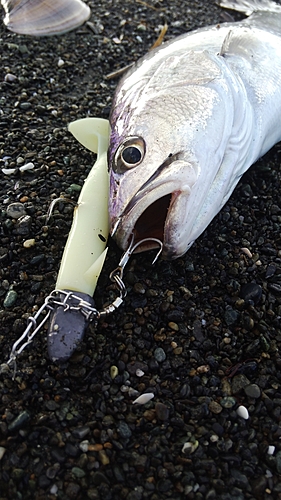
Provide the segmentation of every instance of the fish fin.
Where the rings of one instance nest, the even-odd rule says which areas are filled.
[[[281,6],[275,2],[271,0],[224,0],[218,2],[219,6],[225,8],[233,10],[244,13],[246,16],[250,16],[252,13],[257,12],[263,11],[272,12],[281,12]]]
[[[249,33],[251,30],[251,26],[246,26],[244,27],[240,27],[230,30],[227,34],[222,44],[221,49],[219,55],[223,57],[233,54],[242,56],[246,53],[248,58],[250,53],[254,54],[254,50],[251,50],[252,46],[249,40]]]

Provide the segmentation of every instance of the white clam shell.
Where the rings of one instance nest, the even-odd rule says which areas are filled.
[[[237,408],[237,415],[242,418],[246,420],[249,418],[249,414],[247,408],[242,405]]]
[[[10,30],[19,34],[40,36],[45,35],[49,35],[62,34],[78,27],[86,21],[90,16],[91,12],[89,7],[81,0],[0,0],[6,14],[4,19],[4,23]]]
[[[153,398],[154,398],[154,394],[152,393],[145,393],[140,396],[133,401],[133,404],[145,404]]]

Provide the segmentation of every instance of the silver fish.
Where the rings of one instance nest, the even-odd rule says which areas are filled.
[[[136,242],[153,236],[163,241],[163,258],[178,258],[185,253],[227,201],[243,173],[259,158],[281,139],[281,6],[269,0],[225,0],[221,6],[239,10],[251,17],[240,22],[226,23],[193,31],[168,42],[145,56],[127,73],[120,83],[115,94],[111,114],[111,134],[109,152],[110,184],[110,199],[109,208],[111,233],[121,248],[127,249],[133,232]],[[140,246],[142,251],[153,247],[153,243]]]

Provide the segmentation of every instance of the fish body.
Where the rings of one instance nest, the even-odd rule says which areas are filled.
[[[250,14],[252,10],[259,8],[243,21],[223,24],[196,30],[173,40],[152,51],[137,62],[121,81],[116,91],[111,112],[111,133],[109,151],[110,188],[109,205],[110,229],[120,247],[126,250],[133,232],[136,241],[151,237],[159,238],[163,243],[163,258],[176,258],[184,254],[226,202],[243,173],[281,138],[281,6],[267,0],[231,1],[222,5]],[[147,242],[140,246],[140,250],[151,249],[154,245]]]

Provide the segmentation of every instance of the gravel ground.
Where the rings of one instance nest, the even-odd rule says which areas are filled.
[[[58,366],[49,361],[46,349],[46,330],[20,355],[15,381],[10,370],[0,375],[0,499],[88,499],[92,500],[281,499],[281,390],[280,386],[281,246],[280,145],[276,146],[244,176],[227,205],[184,257],[172,263],[159,260],[153,268],[150,254],[139,255],[132,259],[125,275],[128,292],[124,307],[95,328],[89,327],[83,343],[68,363]],[[0,133],[1,167],[17,169],[10,175],[0,174],[1,219],[0,274],[1,363],[7,361],[11,347],[25,327],[27,317],[35,312],[54,287],[63,249],[72,220],[72,206],[60,203],[47,227],[45,217],[50,201],[61,194],[76,199],[95,158],[77,144],[67,131],[67,123],[87,115],[107,117],[117,81],[104,78],[107,74],[135,60],[153,44],[165,19],[170,27],[166,39],[193,28],[222,21],[222,11],[212,2],[168,0],[158,1],[101,0],[92,10],[92,29],[86,26],[64,36],[38,39],[13,35],[1,25],[1,98]],[[115,294],[107,277],[118,262],[120,252],[112,242],[95,297],[99,308]],[[133,399],[146,392],[153,393],[155,397],[144,405],[132,405]],[[249,419],[245,420],[236,413],[240,404],[248,409]],[[19,166],[34,163],[34,170],[19,171]],[[15,215],[8,206],[20,202]],[[272,455],[268,454],[269,445],[276,446]]]

